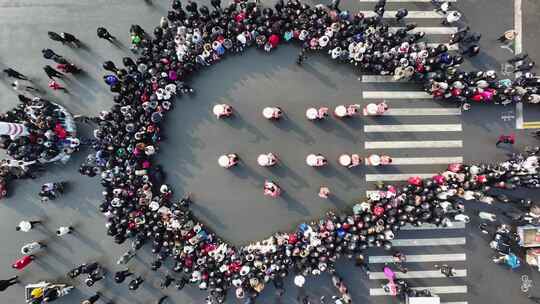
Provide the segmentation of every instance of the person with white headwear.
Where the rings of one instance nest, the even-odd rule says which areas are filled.
[[[261,154],[258,156],[257,161],[260,166],[264,167],[268,167],[272,166],[276,164],[278,159],[277,159],[276,155],[270,152],[269,153]]]
[[[215,104],[213,108],[213,113],[218,119],[223,117],[225,118],[230,116],[234,113],[233,112],[232,106],[231,106],[227,104]]]
[[[239,156],[238,158],[237,154],[231,153],[230,154],[226,154],[222,155],[218,158],[218,163],[221,167],[225,168],[229,168],[234,166],[238,164],[239,160]]]
[[[306,111],[306,116],[308,120],[320,120],[326,118],[328,115],[328,111],[329,111],[328,107],[320,107],[318,108],[319,109],[311,107],[313,108],[308,108]]]
[[[282,117],[283,113],[283,112],[281,109],[281,108],[275,106],[273,107],[265,107],[262,112],[263,116],[267,119],[272,120],[276,120]]]
[[[306,158],[306,163],[308,166],[315,167],[319,167],[323,166],[327,164],[327,160],[326,159],[323,155],[319,154],[309,154]]]

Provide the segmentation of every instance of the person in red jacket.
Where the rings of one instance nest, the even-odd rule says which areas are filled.
[[[26,255],[21,258],[17,260],[12,264],[12,268],[19,270],[22,270],[32,262],[35,258],[35,256],[33,255]]]

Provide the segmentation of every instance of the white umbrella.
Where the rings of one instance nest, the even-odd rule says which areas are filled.
[[[317,164],[317,156],[314,154],[310,154],[306,157],[306,161],[307,165],[312,166],[316,166]]]
[[[350,155],[346,154],[342,154],[339,158],[338,160],[340,164],[340,165],[344,166],[348,166],[352,163],[352,159],[351,159]]]
[[[213,113],[218,117],[219,117],[225,113],[225,108],[223,104],[218,104],[213,107]]]
[[[306,112],[306,117],[310,120],[314,120],[318,118],[318,110],[314,108],[308,108]]]
[[[340,105],[336,107],[334,112],[336,116],[341,117],[345,117],[347,113],[347,109],[344,105]]]
[[[270,159],[267,154],[260,154],[257,159],[257,161],[259,165],[264,167],[265,166],[269,166],[270,162]]]
[[[263,116],[268,119],[272,119],[274,116],[275,108],[271,107],[265,107],[262,112]]]
[[[228,156],[226,155],[221,155],[218,159],[218,163],[221,167],[226,168],[230,167],[230,161]]]

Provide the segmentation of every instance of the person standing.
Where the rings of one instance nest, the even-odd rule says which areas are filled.
[[[43,67],[43,69],[47,75],[49,79],[54,80],[55,77],[62,78],[64,75],[49,65],[47,65]]]
[[[496,145],[497,148],[499,144],[503,143],[513,145],[515,142],[515,135],[513,134],[509,135],[505,135],[503,134],[499,136],[497,141],[495,145]]]
[[[18,270],[21,271],[33,261],[36,257],[32,255],[26,255],[21,258],[16,260],[12,265],[12,269],[13,268]]]
[[[18,79],[23,80],[29,81],[29,79],[24,75],[15,70],[10,68],[7,68],[2,71],[9,77]]]
[[[408,10],[406,8],[402,8],[398,10],[397,11],[395,17],[397,22],[399,22],[403,19],[408,15]]]
[[[34,241],[35,242],[28,243],[23,246],[22,245],[21,252],[24,255],[33,255],[33,254],[38,252],[40,249],[48,247],[46,245],[40,242]]]
[[[35,224],[42,224],[42,221],[38,220],[30,221],[23,220],[22,222],[21,220],[16,228],[16,231],[28,232],[32,229],[33,229]]]
[[[67,234],[71,234],[73,232],[73,228],[70,226],[60,226],[56,231],[56,235],[60,237],[61,237]]]
[[[40,91],[40,90],[36,88],[31,86],[25,85],[20,84],[18,80],[15,80],[11,85],[14,90],[19,91],[25,91],[31,93],[39,93]]]
[[[113,42],[114,39],[115,41],[115,37],[110,34],[106,28],[102,27],[98,27],[97,30],[97,36],[102,39],[108,40],[109,42]]]
[[[80,44],[80,40],[73,35],[69,33],[65,32],[61,32],[60,35],[63,39],[65,44],[69,43],[76,47],[78,47]]]
[[[508,43],[514,40],[518,34],[515,30],[508,30],[504,32],[497,40],[502,43]]]
[[[5,290],[9,287],[13,285],[18,283],[18,276],[15,276],[6,280],[0,280],[0,292]]]
[[[55,91],[57,90],[61,90],[65,92],[66,93],[68,93],[68,91],[65,87],[61,86],[58,82],[54,80],[50,80],[48,84],[48,87]]]
[[[89,298],[82,301],[81,304],[93,304],[98,301],[101,296],[101,294],[100,292],[96,292],[94,295]]]
[[[115,273],[115,277],[114,278],[115,282],[119,284],[124,282],[125,278],[131,275],[133,275],[133,273],[128,270],[130,269],[125,269],[127,270],[118,271]]]
[[[139,276],[131,281],[130,282],[128,286],[129,290],[137,290],[139,287],[144,281],[144,279],[140,276]]]

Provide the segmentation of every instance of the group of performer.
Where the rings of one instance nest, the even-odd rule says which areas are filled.
[[[361,107],[359,104],[350,104],[348,105],[339,105],[335,107],[333,113],[336,118],[345,118],[352,117],[359,114]],[[389,108],[385,101],[378,103],[370,103],[365,106],[362,111],[364,116],[378,116],[383,115]],[[329,115],[329,108],[325,106],[319,107],[311,107],[306,110],[306,118],[312,121],[326,119]],[[233,106],[226,104],[217,104],[213,106],[213,113],[218,119],[230,117],[234,114]],[[279,120],[284,114],[283,110],[277,106],[268,106],[263,109],[262,114],[264,118],[271,120]]]

